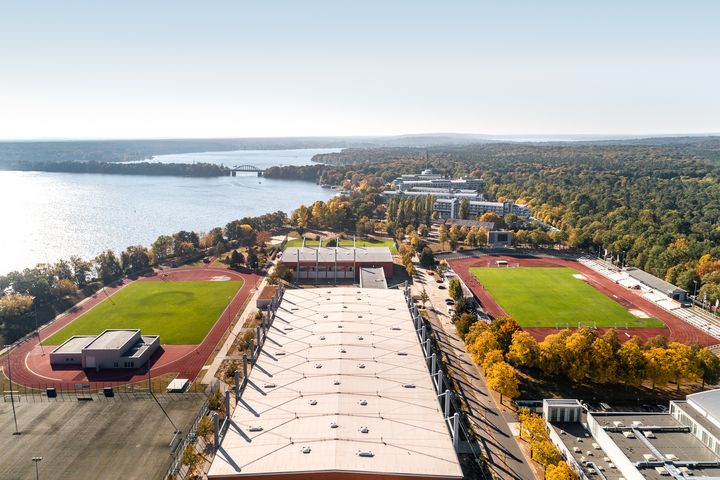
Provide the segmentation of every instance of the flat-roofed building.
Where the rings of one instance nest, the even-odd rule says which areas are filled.
[[[525,205],[521,204],[517,204],[511,201],[505,202],[497,202],[474,200],[468,200],[468,216],[473,218],[486,213],[494,213],[501,217],[507,214],[515,214],[520,217],[527,218],[531,215],[530,209]],[[433,208],[438,214],[440,219],[450,219],[459,217],[460,205],[462,199],[454,197],[452,198],[436,198]]]
[[[359,281],[360,269],[364,267],[381,267],[387,277],[391,277],[393,273],[393,263],[392,254],[388,247],[288,247],[283,253],[281,261],[286,264],[293,273],[293,278],[300,282],[311,280],[326,280],[335,281],[349,279]]]
[[[360,288],[366,288],[387,289],[387,283],[384,271],[382,267],[362,267],[360,270]]]
[[[142,336],[140,330],[134,329],[109,329],[96,336],[73,336],[50,352],[50,364],[55,365],[78,365],[85,369],[97,369],[138,368],[144,366],[159,347],[159,336]]]
[[[209,479],[418,479],[461,479],[462,473],[415,328],[402,291],[397,289],[315,288],[286,291],[240,400],[231,418],[231,423],[208,472]]]
[[[670,413],[608,412],[580,411],[580,419],[576,418],[577,406],[574,400],[545,400],[544,412],[551,439],[558,447],[568,463],[576,469],[582,479],[604,478],[608,480],[658,480],[669,478],[679,480],[689,478],[720,478],[720,389],[687,396],[686,401],[670,401]],[[565,412],[559,410],[568,408],[572,409]]]
[[[687,291],[653,275],[637,268],[631,267],[625,269],[631,278],[649,288],[657,291],[671,298],[680,302],[685,302],[687,295]]]

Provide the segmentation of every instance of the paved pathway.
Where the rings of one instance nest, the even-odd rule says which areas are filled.
[[[520,449],[512,433],[508,424],[517,421],[511,411],[499,407],[498,403],[486,386],[483,376],[466,351],[462,340],[457,336],[455,328],[446,312],[445,300],[448,296],[447,290],[438,288],[439,284],[416,264],[420,274],[412,286],[414,295],[420,295],[424,286],[430,300],[427,304],[429,317],[439,343],[448,360],[450,370],[461,390],[458,394],[462,396],[469,410],[468,418],[481,438],[480,443],[491,470],[497,478],[505,480],[530,480],[537,478]]]

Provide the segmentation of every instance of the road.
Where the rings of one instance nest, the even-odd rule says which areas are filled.
[[[500,408],[494,396],[489,392],[479,368],[473,363],[465,349],[463,342],[458,336],[447,312],[445,301],[448,296],[447,289],[438,288],[439,284],[417,264],[418,275],[412,285],[413,295],[418,296],[424,288],[430,300],[426,305],[430,322],[448,361],[448,368],[458,384],[461,391],[456,393],[464,399],[469,411],[468,418],[481,438],[480,443],[484,455],[487,459],[490,469],[497,478],[511,480],[531,480],[537,478],[527,459],[523,455],[508,424],[516,421],[512,412],[504,408]]]

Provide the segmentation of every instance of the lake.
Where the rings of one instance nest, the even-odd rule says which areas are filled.
[[[259,178],[254,173],[230,177],[204,178],[0,171],[0,199],[2,226],[0,237],[0,274],[76,255],[90,259],[107,248],[120,252],[130,245],[142,244],[148,246],[161,234],[170,234],[180,230],[207,231],[235,219],[281,210],[289,213],[300,205],[329,199],[336,193],[308,182]],[[274,165],[307,165],[314,154],[339,151],[339,149],[304,149],[298,150],[215,152],[156,156],[154,161],[182,163],[202,162],[221,163],[225,165],[252,165],[262,168]]]

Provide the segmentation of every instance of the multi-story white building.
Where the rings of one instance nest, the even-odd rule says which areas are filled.
[[[437,174],[433,174],[431,170],[425,170],[420,174],[403,175],[393,181],[394,188],[401,191],[412,190],[425,187],[447,189],[464,189],[468,190],[479,191],[484,188],[484,180],[470,177],[462,177],[458,179],[452,179]]]
[[[488,212],[495,213],[501,217],[507,214],[513,213],[521,217],[526,218],[531,215],[530,209],[526,206],[512,202],[493,202],[477,200],[469,200],[468,217],[473,218]],[[444,219],[458,218],[462,198],[436,198],[433,209],[439,214],[439,218]]]
[[[560,450],[564,458],[577,472],[581,479],[630,480],[659,480],[667,478],[678,480],[697,477],[708,478],[720,478],[720,389],[688,395],[685,401],[671,401],[669,413],[607,412],[588,411],[576,400],[544,400],[543,412],[552,441]]]

